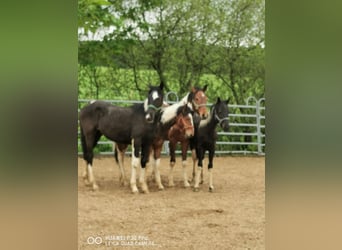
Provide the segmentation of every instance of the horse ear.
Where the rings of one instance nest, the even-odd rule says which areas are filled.
[[[207,84],[203,87],[202,91],[205,92],[207,89],[208,85]]]
[[[217,103],[220,103],[221,101],[220,97],[217,98]]]
[[[195,87],[193,85],[190,90],[191,92],[195,93],[196,91]]]
[[[164,87],[164,82],[162,81],[161,80],[159,87],[162,91]]]
[[[229,103],[231,98],[229,97],[225,102],[227,105]]]

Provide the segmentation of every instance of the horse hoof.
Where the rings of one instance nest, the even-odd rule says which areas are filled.
[[[145,194],[149,194],[149,190],[147,189],[145,189],[141,191]]]
[[[203,184],[205,182],[202,180],[201,179],[200,184]]]
[[[158,187],[159,192],[160,191],[164,191],[164,187],[163,186],[159,186],[161,187]]]
[[[191,185],[187,182],[185,183],[184,184],[184,188],[189,188],[190,186]]]
[[[138,194],[139,192],[139,191],[136,186],[133,186],[132,188],[131,186],[131,190],[133,194]]]
[[[214,187],[209,187],[209,192],[213,192],[214,191]]]
[[[168,186],[169,187],[171,188],[175,186],[175,184],[173,183],[169,183]]]
[[[99,188],[95,183],[92,188],[93,191],[97,191]]]
[[[193,191],[195,192],[199,192],[199,188],[198,187],[194,187]]]

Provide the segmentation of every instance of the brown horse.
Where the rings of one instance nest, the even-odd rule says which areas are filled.
[[[162,108],[162,112],[159,124],[157,128],[157,135],[154,140],[151,147],[153,151],[153,170],[155,177],[156,182],[158,186],[159,190],[163,190],[164,186],[162,185],[161,180],[159,169],[161,153],[164,141],[169,139],[168,137],[168,133],[170,129],[176,122],[177,113],[179,114],[185,104],[191,111],[195,111],[199,115],[201,119],[206,119],[208,115],[207,106],[206,108],[207,98],[205,92],[207,88],[207,84],[202,88],[196,87],[192,87],[190,92],[180,101],[169,106]],[[115,148],[115,152],[116,160],[121,170],[124,170],[123,164],[124,158],[124,154],[126,150],[128,145],[120,143],[116,143]],[[121,171],[121,175],[120,179],[122,184],[126,184],[125,183],[124,171]],[[140,176],[140,182],[144,182],[145,178],[143,171],[143,176]]]
[[[164,189],[163,185],[162,185],[159,171],[160,159],[163,144],[165,140],[169,140],[169,131],[176,122],[175,118],[178,110],[178,113],[180,107],[185,104],[202,119],[206,119],[208,115],[207,106],[206,108],[207,98],[205,92],[207,88],[207,84],[203,88],[193,87],[192,86],[191,90],[181,101],[163,109],[161,119],[160,125],[158,129],[157,136],[154,141],[152,145],[153,152],[153,156],[154,160],[152,164],[156,182],[160,190]],[[183,167],[184,173],[186,169],[186,165],[183,160]],[[169,182],[170,187],[174,186],[173,181]],[[183,184],[187,187],[186,183]],[[169,169],[171,170],[173,166]]]
[[[168,132],[170,155],[171,159],[170,160],[169,185],[169,187],[174,186],[173,175],[173,168],[175,164],[176,159],[175,158],[175,153],[177,144],[179,141],[181,145],[182,159],[183,173],[184,183],[184,187],[188,187],[190,186],[187,175],[186,168],[186,164],[187,152],[189,144],[189,138],[194,136],[194,125],[192,115],[190,111],[183,110],[176,118],[176,123],[172,126]],[[183,106],[186,107],[188,106]]]

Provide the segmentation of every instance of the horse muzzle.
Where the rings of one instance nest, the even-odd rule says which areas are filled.
[[[145,117],[145,119],[148,123],[152,123],[154,119],[154,115],[153,115],[149,113],[147,113]]]
[[[228,121],[223,121],[221,125],[221,128],[226,132],[228,132],[229,128],[229,124]]]
[[[185,132],[185,136],[186,138],[190,138],[194,136],[194,131],[192,130],[186,130]]]
[[[208,113],[206,108],[205,108],[201,110],[199,110],[199,114],[202,120],[206,119],[208,117]]]

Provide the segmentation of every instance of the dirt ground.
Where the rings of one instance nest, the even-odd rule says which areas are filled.
[[[156,184],[150,178],[151,169],[148,169],[148,183],[150,194],[141,193],[134,195],[130,192],[129,186],[122,187],[119,183],[119,169],[112,157],[102,156],[94,159],[94,174],[100,189],[95,192],[85,185],[81,176],[85,167],[85,163],[82,158],[78,158],[78,211],[79,249],[200,249],[265,249],[265,157],[214,157],[214,165],[213,180],[215,189],[213,193],[208,192],[208,180],[207,167],[204,172],[204,181],[199,192],[193,192],[191,188],[183,189],[181,160],[177,158],[174,174],[175,187],[167,188],[167,180],[169,157],[161,159],[161,169],[162,181],[165,191],[158,191]],[[130,158],[126,158],[125,165],[127,178],[130,176]],[[192,168],[191,159],[188,159],[188,176],[191,177]]]

